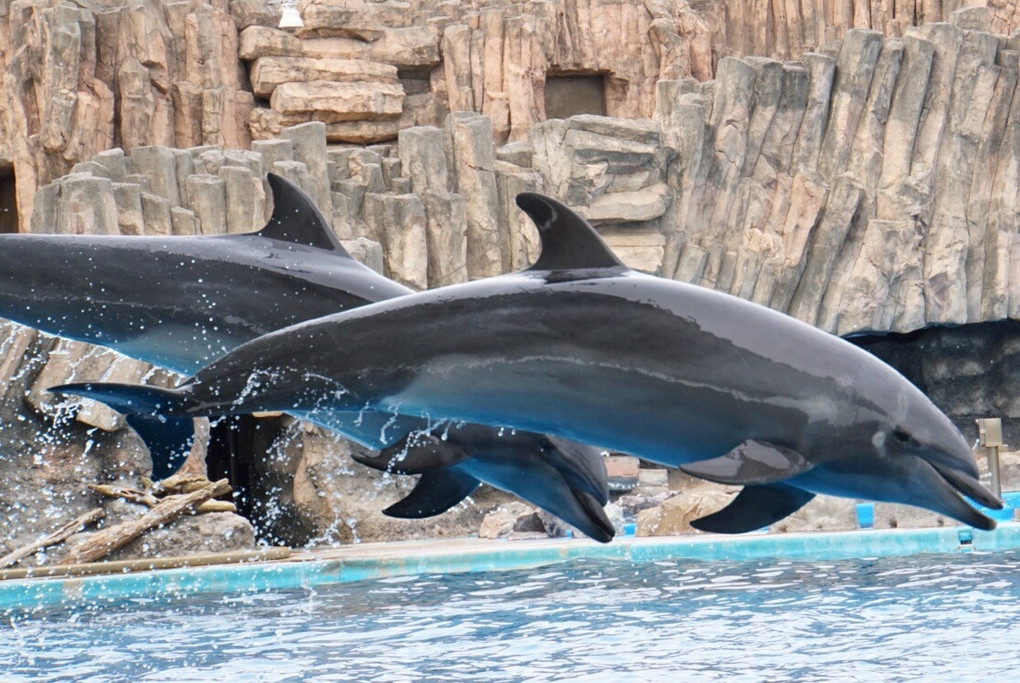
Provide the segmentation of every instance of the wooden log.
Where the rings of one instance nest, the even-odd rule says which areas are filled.
[[[189,493],[201,489],[211,482],[204,477],[193,477],[176,474],[154,485],[151,490],[143,490],[134,488],[103,484],[89,484],[88,488],[102,495],[113,498],[121,498],[152,507],[158,504],[162,498],[172,494],[183,493]],[[232,488],[223,480],[215,485],[214,498],[230,493]]]
[[[104,496],[111,498],[121,498],[133,502],[145,505],[151,508],[158,504],[159,500],[151,492],[127,487],[102,484],[87,484],[88,488]]]
[[[71,564],[93,562],[107,555],[138,537],[150,529],[173,520],[179,516],[212,498],[217,489],[228,485],[225,479],[215,483],[211,482],[199,490],[186,494],[165,498],[138,519],[127,521],[97,532],[67,557],[67,562]]]
[[[220,512],[227,512],[236,513],[237,509],[235,504],[231,501],[215,500],[209,500],[196,507],[196,512],[203,514],[205,513]]]
[[[153,485],[153,492],[158,496],[181,493],[189,493],[201,489],[210,482],[204,475],[191,475],[183,472],[179,472]],[[224,479],[222,485],[218,484],[214,496],[215,497],[227,494],[232,490]]]
[[[34,542],[17,549],[10,553],[0,558],[0,568],[11,566],[32,555],[42,549],[62,542],[72,535],[103,518],[106,514],[102,508],[95,508],[64,525],[50,534]]]
[[[84,576],[158,570],[163,569],[255,562],[278,561],[290,559],[293,553],[288,547],[270,547],[249,551],[237,551],[166,558],[157,558],[43,566],[0,570],[0,580],[66,576]],[[299,555],[297,559],[309,559]]]

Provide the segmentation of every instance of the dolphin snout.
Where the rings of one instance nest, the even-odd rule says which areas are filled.
[[[566,519],[591,538],[602,543],[609,543],[615,537],[615,529],[608,518],[602,505],[592,496],[586,492],[574,490],[574,496],[580,506],[583,516],[576,517],[572,520]]]
[[[984,505],[997,509],[1002,507],[1002,503],[984,489],[976,479],[956,469],[940,467],[920,457],[906,457],[898,460],[902,468],[898,479],[901,487],[891,489],[892,495],[883,499],[893,502],[899,502],[925,508],[951,517],[978,529],[990,530],[995,528],[996,522],[973,507],[959,493],[964,493]],[[884,497],[876,496],[880,501]]]
[[[996,497],[982,486],[976,476],[971,476],[955,469],[933,464],[937,472],[956,490],[989,509],[1002,509],[1004,505],[1001,499]]]
[[[954,470],[972,479],[979,479],[979,473],[977,465],[972,449],[963,436],[956,428],[952,427],[945,430],[939,436],[920,439],[922,451],[917,454],[938,469],[949,469]]]
[[[954,433],[937,446],[927,446],[918,455],[934,468],[937,473],[957,491],[984,506],[993,509],[1001,509],[1004,504],[981,485],[979,472],[973,452],[963,436],[954,428]]]

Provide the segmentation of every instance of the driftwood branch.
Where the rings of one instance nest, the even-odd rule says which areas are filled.
[[[152,492],[159,496],[181,493],[188,493],[202,488],[210,481],[203,475],[195,475],[179,472],[163,480],[152,484]],[[223,480],[218,485],[215,496],[224,495],[232,490],[228,483]]]
[[[32,555],[42,549],[62,542],[72,535],[103,518],[106,514],[102,508],[95,508],[64,525],[47,536],[32,543],[17,549],[10,553],[0,558],[0,568],[9,567]]]
[[[66,563],[84,563],[96,561],[130,542],[150,529],[173,520],[182,514],[193,509],[212,498],[218,489],[225,487],[230,490],[226,479],[214,483],[210,482],[197,491],[181,495],[166,497],[139,518],[121,523],[95,533],[67,557]]]
[[[107,497],[118,498],[145,505],[151,508],[159,504],[165,498],[159,498],[156,494],[163,495],[173,492],[181,492],[188,493],[202,489],[210,482],[204,478],[187,478],[189,479],[175,481],[173,487],[164,487],[162,481],[151,490],[144,490],[128,487],[103,484],[89,484],[88,488]],[[236,512],[236,506],[229,501],[210,500],[196,507],[196,511],[200,513],[217,512]],[[232,489],[224,479],[217,483],[213,494],[214,498],[230,493]]]
[[[24,568],[0,569],[0,580],[32,578],[37,577],[82,576],[148,571],[159,569],[202,566],[248,562],[279,561],[291,558],[294,553],[287,547],[270,547],[249,551],[235,551],[167,558],[155,558],[101,562],[83,564],[67,565],[32,566]]]
[[[87,484],[88,488],[104,496],[111,498],[121,498],[133,502],[146,505],[151,508],[158,504],[159,500],[150,492],[127,487],[103,484]]]

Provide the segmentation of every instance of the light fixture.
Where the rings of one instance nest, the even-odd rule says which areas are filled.
[[[282,4],[282,12],[278,27],[281,29],[295,29],[302,28],[304,24],[295,1],[293,0]]]

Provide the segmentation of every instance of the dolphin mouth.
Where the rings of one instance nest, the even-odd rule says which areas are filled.
[[[977,529],[990,531],[996,528],[997,522],[974,507],[968,497],[989,508],[1002,509],[1002,502],[985,490],[975,478],[952,468],[942,468],[922,459],[922,464],[927,466],[929,474],[926,497],[936,505],[920,505],[926,508],[949,516]],[[914,481],[915,485],[925,486],[924,481]],[[902,501],[917,505],[914,501]]]
[[[955,469],[931,463],[940,476],[944,479],[958,492],[989,509],[999,510],[1004,507],[1003,501],[984,488],[976,478]]]
[[[584,491],[574,491],[573,495],[585,513],[590,524],[585,524],[583,528],[575,524],[589,537],[601,543],[608,543],[614,538],[616,530],[608,518],[603,507],[595,497]]]
[[[549,462],[568,482],[572,488],[587,490],[599,503],[600,507],[609,503],[609,493],[608,478],[604,461],[599,450],[590,446],[552,435],[544,435],[553,448],[549,455]]]

